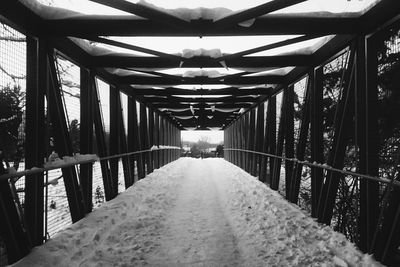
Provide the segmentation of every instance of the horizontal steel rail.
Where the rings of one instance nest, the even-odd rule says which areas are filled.
[[[163,148],[149,149],[137,151],[121,154],[109,156],[104,157],[95,159],[95,158],[91,159],[79,160],[72,162],[67,162],[58,164],[55,166],[40,167],[36,167],[31,169],[13,173],[4,174],[0,176],[0,181],[4,180],[8,180],[14,178],[18,178],[23,176],[35,174],[45,172],[51,170],[63,168],[71,167],[76,165],[85,164],[118,158],[120,158],[137,154],[169,149],[175,150],[182,149],[178,147],[161,147]]]
[[[374,181],[381,182],[388,184],[392,184],[398,186],[400,186],[400,182],[398,181],[392,180],[385,178],[378,177],[365,174],[362,174],[354,172],[338,169],[328,165],[324,164],[313,163],[306,161],[302,161],[295,158],[288,158],[281,156],[279,156],[272,154],[261,152],[249,150],[241,149],[228,148],[224,148],[225,151],[237,151],[251,153],[269,157],[281,159],[287,161],[291,161],[300,164],[306,165],[312,167],[322,168],[323,169],[338,172],[347,175],[355,176],[358,177],[363,178]]]

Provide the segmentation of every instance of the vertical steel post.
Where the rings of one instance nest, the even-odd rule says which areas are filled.
[[[140,150],[139,143],[139,131],[138,126],[137,111],[136,100],[131,96],[129,97],[128,98],[128,146],[129,152],[139,151]],[[137,180],[139,180],[139,177],[142,178],[142,171],[141,167],[142,165],[140,159],[141,159],[140,155],[135,154],[137,155],[132,155],[130,161],[133,165],[133,170],[135,170],[135,166],[136,164],[137,172]]]
[[[263,152],[263,148],[264,128],[264,117],[265,113],[264,108],[264,103],[262,103],[258,106],[257,117],[257,132],[256,145],[255,150],[259,152]],[[257,155],[256,158],[257,164],[256,162],[257,169],[256,171],[258,175],[258,176],[260,180],[262,169],[262,160],[265,156]]]
[[[45,141],[44,137],[45,121],[45,113],[44,100],[47,84],[47,61],[45,45],[42,41],[38,41],[27,36],[27,65],[26,98],[26,124],[25,131],[26,135],[25,146],[25,159],[26,169],[43,166],[45,155]],[[27,224],[27,229],[33,246],[42,244],[44,240],[43,228],[44,224],[43,210],[44,206],[44,176],[42,172],[41,174],[30,175],[25,178],[25,200],[24,213]]]
[[[379,143],[377,109],[378,111],[377,82],[377,78],[378,66],[375,46],[373,45],[373,41],[369,41],[367,47],[367,41],[363,35],[358,38],[356,61],[356,117],[356,139],[359,150],[359,159],[358,172],[375,176],[379,176],[378,165]],[[359,245],[360,249],[365,252],[370,252],[374,233],[377,226],[377,221],[379,214],[379,183],[374,181],[369,181],[365,179],[361,179],[360,184],[360,200]]]
[[[153,147],[154,143],[154,113],[149,107],[148,112],[148,129],[149,135],[148,133],[149,143],[149,148]],[[152,171],[153,173],[154,167],[155,169],[154,158],[155,152],[153,151],[149,153],[150,162],[149,169],[150,174]]]
[[[109,145],[109,149],[110,155],[116,155],[120,154],[120,137],[119,139],[120,131],[120,124],[122,120],[120,117],[119,106],[120,108],[120,99],[119,90],[111,85],[109,88],[109,98],[110,128]],[[118,196],[119,162],[119,157],[110,159],[111,183],[113,193],[113,197]]]
[[[263,118],[264,116],[263,123],[263,131],[261,147],[261,152],[268,153],[269,147],[269,134],[268,136],[269,131],[267,123],[268,115],[268,102],[264,102],[262,105],[264,106],[264,113]],[[260,166],[260,176],[259,180],[264,183],[267,181],[267,177],[268,167],[269,158],[266,156],[262,156]],[[265,108],[266,103],[267,104],[267,108],[265,110]]]
[[[91,75],[89,71],[81,67],[80,72],[80,120],[80,154],[93,154],[93,102],[93,97],[91,87]],[[85,212],[88,213],[92,211],[93,203],[92,204],[93,176],[93,163],[88,163],[86,164],[80,164],[80,173],[79,177],[83,195],[83,200],[85,204],[86,210]]]
[[[323,145],[323,120],[322,116],[323,108],[322,104],[323,96],[323,67],[320,67],[314,70],[314,79],[313,85],[311,88],[312,92],[310,97],[311,99],[311,116],[310,120],[311,156],[311,161],[320,164],[324,164]],[[314,167],[311,167],[311,217],[317,217],[317,213],[324,175],[323,169]]]
[[[281,108],[280,117],[278,131],[278,135],[276,147],[276,155],[281,156],[282,156],[284,143],[285,131],[286,127],[285,126],[285,118],[286,114],[285,110],[286,100],[287,99],[286,94],[287,94],[285,89],[283,92],[283,96],[281,105],[280,110]],[[282,160],[278,158],[277,157],[274,161],[272,177],[271,184],[271,189],[275,190],[279,190],[280,177]]]
[[[352,45],[349,61],[348,68],[345,73],[342,98],[339,102],[337,109],[336,118],[334,124],[335,133],[333,138],[332,147],[329,153],[328,165],[341,170],[343,168],[346,146],[350,136],[351,123],[353,123],[354,109],[354,102],[355,94],[354,87],[355,66],[354,62],[355,54],[355,47]],[[331,171],[327,171],[326,179],[322,187],[322,192],[320,196],[320,201],[318,209],[318,221],[326,224],[330,224],[332,218],[336,195],[338,190],[340,178],[342,180],[342,174]]]
[[[250,113],[248,112],[245,114],[244,115],[244,137],[244,146],[247,151],[249,148],[249,141],[250,135],[249,131],[250,123]],[[248,170],[249,164],[249,153],[245,151],[244,156],[245,159],[243,169],[247,172],[249,172],[249,168]]]
[[[164,117],[160,115],[159,120],[160,125],[159,126],[159,145],[162,146],[164,145],[164,138],[165,132],[164,121]],[[165,155],[164,150],[160,150],[159,153],[159,161],[160,167],[164,166],[165,164]]]
[[[285,95],[286,100],[285,101],[285,157],[290,158],[294,158],[294,86],[292,85],[287,88]],[[285,161],[285,195],[288,200],[291,188],[291,182],[293,171],[293,161]]]
[[[255,140],[256,134],[255,129],[256,111],[254,107],[250,112],[250,119],[248,140],[248,150],[253,151],[254,151],[255,147]],[[255,158],[256,158],[254,153],[249,153],[249,159],[247,168],[249,173],[254,176],[255,174],[255,168],[254,164],[255,162]]]
[[[139,125],[140,132],[140,149],[143,150],[149,149],[148,144],[148,138],[147,123],[147,119],[146,106],[142,103],[139,104],[140,108],[140,127]],[[140,178],[144,178],[146,174],[148,174],[149,163],[148,152],[144,152],[146,153],[141,153],[143,168],[144,172],[143,174],[144,176]]]
[[[159,137],[160,133],[159,134],[160,128],[160,124],[159,126],[160,121],[160,117],[158,113],[155,113],[154,127],[154,131],[153,140],[154,145],[158,147],[160,145],[159,141]],[[158,169],[159,167],[160,169],[160,163],[159,154],[160,156],[159,150],[156,150],[154,154],[154,168]]]
[[[128,152],[127,133],[126,129],[124,128],[129,126],[125,125],[124,124],[124,120],[123,109],[121,101],[121,94],[120,92],[118,99],[118,107],[117,107],[119,122],[119,141],[120,147],[119,149],[120,153],[125,154]],[[133,185],[134,181],[134,171],[133,173],[134,168],[133,168],[131,163],[130,156],[123,156],[121,160],[122,160],[124,179],[125,189]]]
[[[302,111],[300,125],[298,140],[296,147],[296,159],[303,161],[304,159],[308,136],[310,123],[311,98],[311,93],[314,74],[313,71],[309,73],[307,86],[305,94],[305,98]],[[293,203],[297,203],[298,201],[302,172],[303,168],[303,164],[299,163],[296,163],[293,171],[290,190],[289,196],[289,200]]]

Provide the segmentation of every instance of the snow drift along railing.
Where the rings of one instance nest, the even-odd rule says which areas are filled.
[[[56,169],[71,167],[77,165],[98,162],[113,159],[120,158],[133,155],[138,154],[156,151],[159,150],[164,150],[169,149],[178,150],[182,149],[180,147],[168,146],[160,146],[159,147],[155,146],[151,147],[150,149],[137,151],[109,156],[104,157],[100,158],[95,155],[91,158],[85,159],[81,159],[69,160],[75,157],[66,157],[67,159],[66,161],[62,160],[58,161],[54,164],[50,163],[43,167],[34,167],[28,170],[17,172],[13,172],[1,175],[0,176],[0,181],[9,179],[16,178],[23,176],[35,174]]]
[[[235,151],[251,153],[269,157],[281,159],[286,161],[290,161],[296,163],[306,165],[311,167],[315,167],[348,175],[354,176],[366,179],[384,183],[393,185],[400,186],[400,182],[395,180],[392,180],[385,178],[358,173],[344,170],[335,168],[326,164],[319,164],[315,162],[311,163],[311,162],[299,160],[295,158],[288,158],[281,156],[276,155],[262,152],[255,151],[243,149],[225,148],[223,149],[226,151]]]

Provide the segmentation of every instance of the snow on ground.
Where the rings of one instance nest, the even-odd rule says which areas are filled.
[[[82,220],[68,228],[43,245],[34,249],[29,255],[14,266],[380,266],[371,257],[360,252],[340,234],[306,216],[297,206],[288,203],[280,195],[237,167],[221,159],[203,159],[182,158],[155,171],[110,202],[106,203]]]

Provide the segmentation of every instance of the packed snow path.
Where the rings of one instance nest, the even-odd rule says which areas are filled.
[[[33,250],[31,254],[16,264],[16,266],[380,266],[371,257],[360,252],[340,234],[334,232],[328,227],[319,224],[299,210],[297,206],[288,203],[280,195],[240,169],[222,159],[200,159],[182,158],[154,172],[117,197],[41,246]]]
[[[150,262],[159,265],[167,264],[165,265],[175,266],[180,265],[191,266],[195,265],[204,266],[241,266],[240,256],[235,239],[234,233],[225,215],[226,211],[221,200],[225,192],[217,187],[220,181],[217,173],[214,168],[210,168],[210,161],[203,161],[193,161],[187,166],[181,188],[177,193],[178,197],[175,206],[170,213],[166,221],[166,229],[165,234],[161,240],[160,252],[154,255],[155,261]]]

